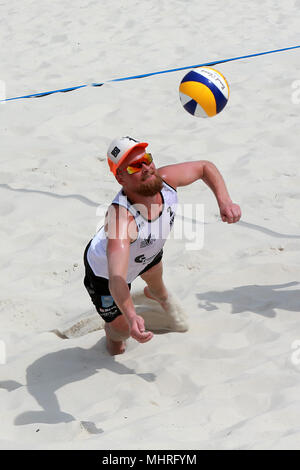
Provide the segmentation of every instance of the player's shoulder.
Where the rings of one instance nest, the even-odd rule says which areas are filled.
[[[113,202],[108,208],[107,213],[107,217],[112,220],[115,220],[116,218],[121,221],[127,223],[131,222],[134,218],[133,214],[128,210],[128,208],[120,204]]]
[[[180,174],[183,170],[183,167],[179,168],[177,164],[171,164],[173,165],[168,165],[158,168],[157,171],[159,175],[163,180],[169,186],[176,190],[178,186],[179,178]]]
[[[127,208],[123,206],[118,204],[112,203],[109,207],[106,216],[105,228],[105,232],[107,237],[110,241],[115,240],[114,246],[119,244],[125,240],[131,243],[137,238],[137,229],[134,217]]]

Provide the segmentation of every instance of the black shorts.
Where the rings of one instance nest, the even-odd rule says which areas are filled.
[[[85,249],[84,256],[85,273],[84,284],[97,311],[104,321],[108,323],[112,321],[120,315],[122,315],[122,313],[119,309],[109,291],[109,280],[95,275],[90,266],[87,259],[87,252],[91,242],[91,240]],[[163,250],[161,250],[151,262],[138,274],[140,275],[146,272],[161,261],[163,254]],[[131,282],[127,285],[131,290]]]

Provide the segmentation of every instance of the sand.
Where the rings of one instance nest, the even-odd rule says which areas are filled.
[[[300,263],[299,159],[300,70],[299,49],[225,64],[215,67],[226,76],[232,92],[227,106],[221,114],[211,119],[194,118],[184,111],[178,98],[178,86],[185,72],[177,72],[139,80],[107,84],[100,88],[88,87],[70,93],[0,103],[1,161],[0,177],[1,255],[0,344],[5,345],[6,359],[0,366],[0,449],[299,449],[300,435],[300,343]],[[73,86],[297,45],[299,41],[299,0],[258,2],[175,0],[155,2],[143,1],[24,1],[22,9],[16,0],[1,3],[1,78],[7,98]],[[202,204],[205,218],[197,217],[197,225],[204,236],[203,247],[189,251],[186,239],[169,239],[164,254],[164,279],[170,291],[176,294],[189,320],[188,332],[169,332],[158,306],[142,297],[143,281],[139,278],[131,288],[138,312],[144,316],[148,327],[157,331],[153,339],[143,346],[130,338],[125,355],[110,357],[106,351],[103,327],[83,286],[83,250],[101,222],[101,213],[120,188],[106,167],[106,148],[114,137],[128,135],[148,141],[157,165],[204,159],[214,162],[223,175],[232,198],[242,209],[242,220],[236,225],[222,223],[213,193],[201,180],[178,191],[181,204]],[[64,340],[52,331],[67,332],[77,322],[88,327]]]

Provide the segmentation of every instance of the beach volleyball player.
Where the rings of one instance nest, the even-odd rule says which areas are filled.
[[[240,220],[241,212],[239,205],[232,202],[221,174],[213,163],[201,160],[170,165],[159,168],[155,167],[155,159],[151,154],[146,152],[147,143],[138,141],[128,136],[113,141],[109,146],[107,156],[109,166],[117,181],[122,187],[110,205],[105,218],[105,224],[88,244],[84,252],[85,273],[84,284],[99,315],[104,319],[107,349],[111,355],[122,354],[125,350],[126,340],[130,336],[142,344],[152,339],[153,333],[145,330],[144,321],[136,312],[130,293],[131,284],[139,275],[146,283],[144,295],[159,302],[164,310],[168,308],[169,295],[163,280],[163,247],[173,225],[177,202],[177,187],[189,185],[198,180],[202,180],[208,185],[215,195],[223,222],[234,223]]]

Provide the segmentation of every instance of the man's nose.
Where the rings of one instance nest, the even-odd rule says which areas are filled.
[[[142,162],[142,171],[144,172],[146,169],[148,171],[150,169],[150,165],[146,165],[148,164],[144,162]]]

